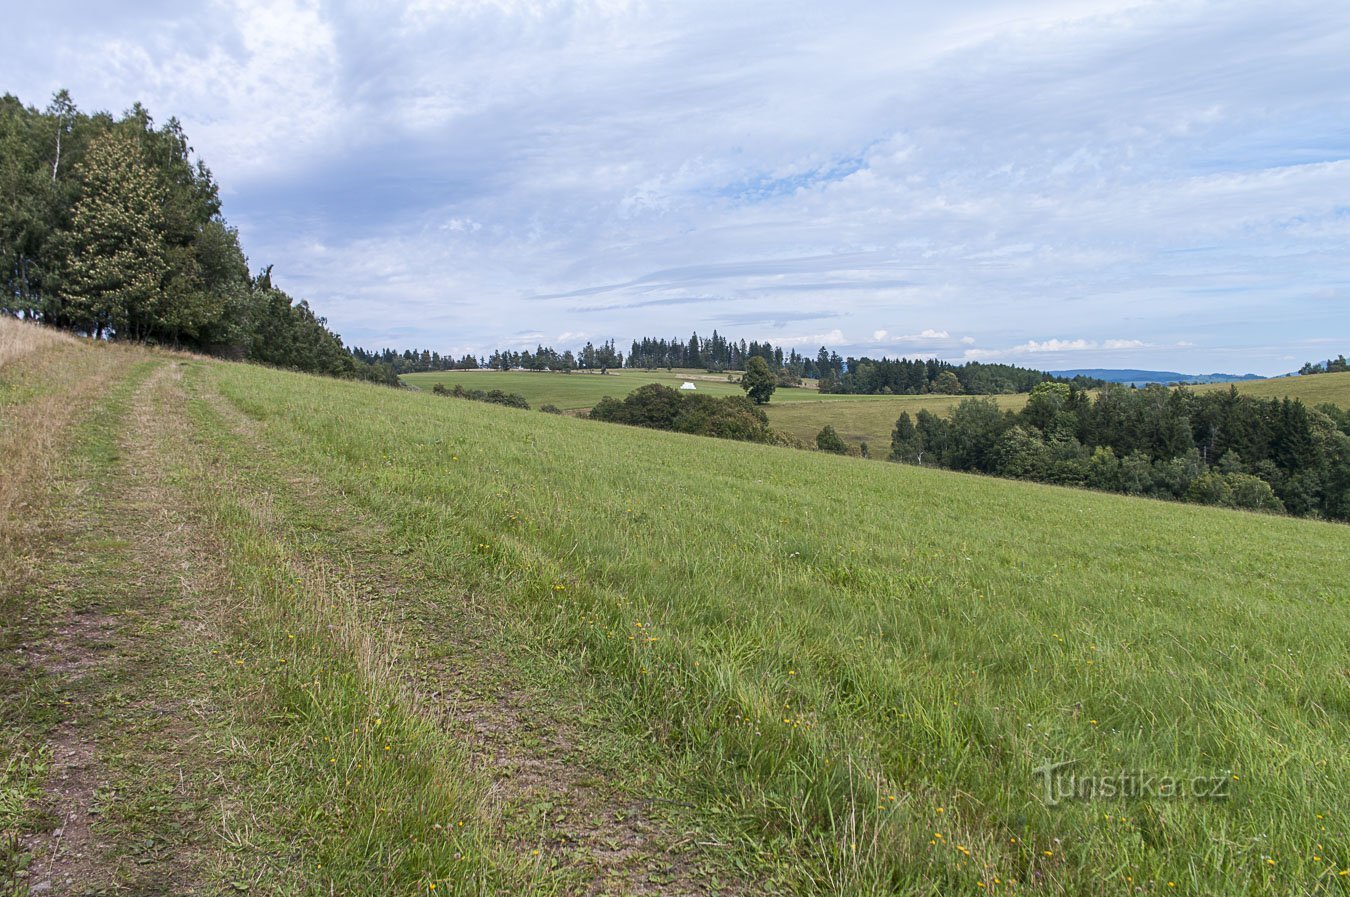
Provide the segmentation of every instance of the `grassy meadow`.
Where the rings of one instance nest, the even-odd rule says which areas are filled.
[[[765,408],[772,427],[811,445],[823,426],[831,424],[847,443],[867,442],[874,457],[885,457],[890,449],[891,437],[896,421],[906,411],[913,417],[922,409],[945,418],[963,399],[984,397],[937,395],[891,396],[817,396],[818,401],[779,402],[779,393],[775,393],[772,402]],[[1026,404],[1027,394],[993,396],[1000,408],[1017,411]],[[856,399],[839,403],[836,398]]]
[[[499,390],[523,395],[533,408],[550,403],[565,411],[588,409],[605,396],[620,398],[645,384],[656,383],[677,388],[685,382],[693,382],[699,392],[715,396],[745,396],[739,383],[728,381],[726,374],[711,374],[701,370],[657,370],[615,369],[604,375],[597,372],[453,371],[405,374],[401,378],[403,382],[420,390],[430,391],[438,383],[450,387],[458,383],[468,389]],[[880,397],[870,396],[836,395],[822,396],[814,387],[814,381],[807,381],[807,385],[799,388],[780,388],[773,395],[772,404],[827,401],[873,401]]]
[[[1350,409],[1350,372],[1339,372],[1238,382],[1233,384],[1241,394],[1264,398],[1297,398],[1311,406],[1327,403]],[[1197,391],[1227,390],[1230,385],[1216,383],[1188,387]]]
[[[209,892],[326,893],[1306,894],[1344,892],[1350,872],[1350,714],[1344,658],[1350,653],[1350,555],[1345,527],[642,430],[236,365],[83,344],[60,345],[0,373],[15,402],[43,402],[23,382],[98,412],[47,440],[72,462],[49,492],[32,482],[29,499],[52,523],[22,537],[28,573],[4,586],[9,645],[48,638],[111,600],[135,609],[139,627],[98,635],[122,656],[147,658],[106,682],[59,664],[5,669],[5,722],[30,759],[7,793],[32,807],[34,786],[71,725],[87,725],[96,768],[119,787],[92,791],[96,832],[114,853],[168,838],[176,874]],[[168,699],[191,706],[191,728],[139,743],[123,714],[158,733]],[[0,816],[42,862],[45,812]],[[1148,792],[1128,798],[1084,790],[1126,772]],[[83,708],[114,708],[73,723],[70,696]],[[142,595],[134,571],[162,570]],[[1045,766],[1067,764],[1047,795]],[[146,792],[174,796],[140,803],[123,796]]]

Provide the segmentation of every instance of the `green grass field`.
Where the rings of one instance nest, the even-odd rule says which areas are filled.
[[[408,374],[401,377],[405,383],[418,389],[429,391],[438,383],[450,387],[458,383],[469,389],[499,390],[523,395],[533,408],[551,403],[564,411],[588,409],[605,396],[620,398],[650,382],[679,388],[686,381],[694,382],[699,392],[716,396],[745,396],[739,384],[727,380],[726,375],[710,374],[704,371],[652,371],[621,369],[605,374],[576,372],[570,373],[511,371],[455,371]],[[779,388],[772,397],[772,404],[819,401],[824,398],[811,386],[801,388]],[[829,401],[873,401],[877,396],[828,396]]]
[[[1350,372],[1342,372],[1307,376],[1274,378],[1265,380],[1244,381],[1234,384],[1240,393],[1265,398],[1297,398],[1309,405],[1328,403],[1350,409]],[[1230,384],[1206,384],[1189,387],[1195,390],[1227,390]]]
[[[37,663],[3,660],[4,721],[14,755],[0,789],[18,807],[0,825],[25,832],[33,870],[62,855],[48,834],[79,787],[52,788],[73,730],[94,747],[83,782],[102,876],[162,874],[210,892],[333,893],[1297,894],[1344,893],[1350,872],[1349,554],[1344,526],[1129,498],[636,429],[235,365],[80,344],[0,369],[7,411],[0,444],[26,465],[33,430],[61,470],[14,487],[46,523],[31,529],[5,517],[12,561],[23,569],[2,590],[6,647],[25,646]],[[46,658],[90,620],[108,619],[73,665]],[[1126,799],[1090,789],[1125,771],[1145,792]],[[1065,762],[1049,799],[1038,768]]]
[[[827,424],[832,425],[843,439],[850,443],[867,442],[874,457],[884,457],[889,451],[892,430],[901,413],[907,412],[913,417],[923,408],[939,416],[946,416],[964,399],[981,397],[936,395],[908,396],[865,396],[851,397],[818,396],[818,401],[779,402],[779,393],[775,393],[773,400],[765,409],[774,428],[812,445],[821,428]],[[1001,408],[1018,411],[1026,404],[1027,394],[993,396]],[[857,400],[841,402],[835,398],[848,398]]]

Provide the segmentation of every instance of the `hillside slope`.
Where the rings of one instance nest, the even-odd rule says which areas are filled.
[[[1297,398],[1309,405],[1328,403],[1350,410],[1350,371],[1248,381],[1230,384],[1226,383],[1205,384],[1188,387],[1197,390],[1226,390],[1232,385],[1242,394],[1266,398]]]
[[[1350,645],[1350,567],[1345,527],[1030,485],[614,426],[133,349],[77,343],[51,345],[0,366],[1,447],[26,475],[5,524],[1,683],[8,763],[0,826],[22,831],[26,868],[109,887],[173,881],[185,892],[416,894],[435,893],[1102,893],[1289,894],[1343,886],[1350,773],[1344,657]],[[1137,800],[1072,795],[1125,770],[1148,778]],[[1036,769],[1070,761],[1053,783]]]

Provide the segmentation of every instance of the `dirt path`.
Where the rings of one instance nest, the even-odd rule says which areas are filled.
[[[202,377],[199,397],[222,424],[230,445],[195,429],[181,361],[162,357],[155,365],[101,367],[85,424],[67,448],[74,459],[55,488],[47,523],[35,534],[31,576],[9,594],[12,606],[26,608],[23,625],[5,633],[19,658],[1,679],[8,723],[45,746],[47,769],[38,820],[22,838],[28,858],[11,883],[18,894],[214,894],[254,887],[254,893],[287,893],[316,884],[293,872],[290,886],[266,887],[262,871],[286,866],[285,857],[250,855],[251,843],[231,830],[239,738],[212,648],[248,622],[238,585],[227,576],[229,549],[206,522],[212,501],[233,501],[248,509],[254,531],[273,545],[338,639],[415,714],[434,720],[446,737],[465,747],[498,844],[531,861],[550,891],[589,895],[697,895],[742,892],[724,867],[708,860],[709,845],[682,831],[661,805],[620,788],[624,770],[585,751],[586,732],[545,697],[511,678],[511,666],[488,636],[483,611],[457,598],[452,584],[428,581],[412,560],[392,550],[379,520],[304,471],[286,467],[268,444],[258,425],[209,389],[210,377]],[[24,691],[39,696],[14,715],[8,709]],[[252,885],[234,874],[242,867],[260,870]],[[188,490],[165,473],[188,468]]]
[[[206,751],[194,746],[190,720],[201,695],[190,688],[165,688],[167,683],[195,679],[188,657],[202,632],[181,521],[174,520],[172,498],[159,487],[150,426],[156,413],[151,394],[177,367],[166,361],[122,401],[105,399],[103,432],[85,438],[110,438],[116,455],[83,464],[57,531],[51,533],[29,598],[48,612],[46,636],[25,647],[30,674],[58,699],[45,737],[49,751],[46,811],[54,827],[28,836],[26,846],[32,856],[26,880],[30,893],[89,894],[200,894],[203,857],[211,849],[202,772],[212,764]]]

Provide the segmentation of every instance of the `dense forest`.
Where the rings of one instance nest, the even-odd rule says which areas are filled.
[[[1042,372],[1010,365],[973,362],[954,364],[936,359],[845,358],[823,346],[813,357],[767,343],[729,340],[714,331],[712,337],[701,340],[695,332],[688,340],[645,338],[633,341],[627,360],[628,368],[705,368],[710,371],[744,370],[750,358],[761,357],[774,368],[788,377],[781,385],[790,385],[793,379],[809,378],[818,380],[820,392],[851,394],[921,394],[934,392],[956,394],[998,394],[1028,392],[1039,383],[1059,379]],[[1066,381],[1080,388],[1096,388],[1103,381],[1079,377]]]
[[[236,234],[223,217],[217,184],[174,118],[159,127],[139,102],[117,119],[105,112],[82,113],[66,91],[59,91],[43,111],[26,105],[10,94],[0,101],[0,311],[98,338],[147,342],[310,372],[395,382],[391,370],[357,361],[304,301],[296,302],[273,284],[270,266],[252,275]]]
[[[1068,384],[1047,383],[1037,386],[1021,412],[1001,412],[992,399],[967,399],[946,420],[922,409],[913,420],[906,412],[899,417],[892,438],[891,460],[1133,494],[1350,521],[1350,413],[1329,404],[1310,409],[1297,400],[1245,397],[1236,391],[1199,393],[1153,385],[1141,390],[1112,386],[1102,389],[1095,398]]]
[[[612,339],[598,347],[589,342],[579,351],[566,350],[562,352],[540,345],[533,351],[496,350],[481,359],[467,353],[459,358],[426,349],[397,350],[387,349],[377,351],[354,347],[351,351],[356,358],[366,363],[385,366],[397,374],[458,370],[483,369],[505,371],[519,369],[531,371],[547,371],[600,370],[622,367],[623,355],[617,352]]]

